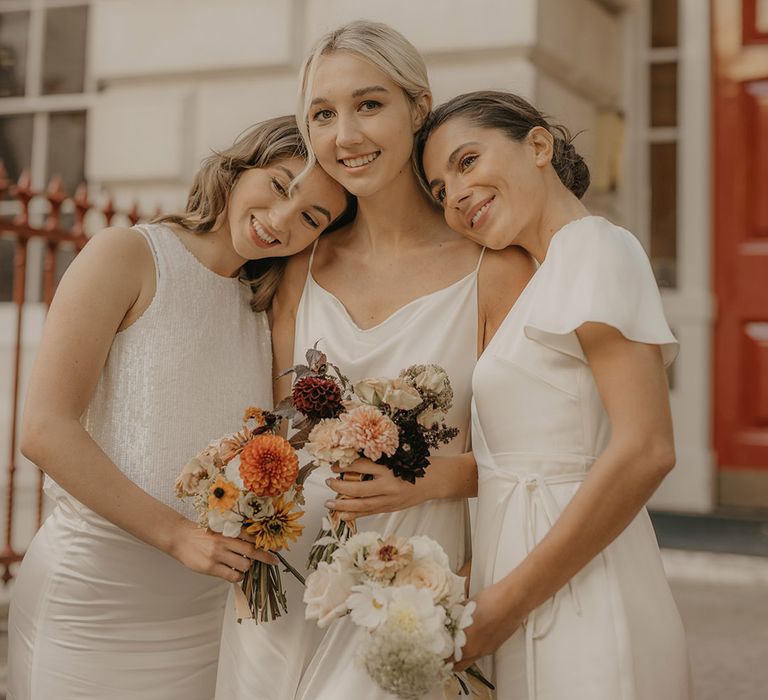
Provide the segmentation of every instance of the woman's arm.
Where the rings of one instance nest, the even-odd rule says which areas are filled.
[[[547,535],[510,574],[478,595],[474,624],[468,630],[468,638],[460,668],[465,668],[477,658],[494,652],[517,628],[530,612],[551,597],[619,535],[635,517],[673,466],[675,459],[667,381],[658,347],[629,341],[611,326],[588,322],[578,329],[577,333],[592,370],[601,397],[611,422],[611,439],[590,470],[586,478]]]
[[[348,498],[328,501],[328,507],[340,512],[343,519],[401,510],[434,499],[467,498],[477,495],[477,467],[472,451],[463,454],[431,457],[425,476],[416,480],[415,485],[394,476],[389,469],[365,459],[358,460],[346,470],[373,475],[373,480],[362,482],[346,482],[339,479],[329,479],[328,484],[333,490]],[[513,246],[501,251],[486,250],[478,275],[478,354],[486,347],[533,274],[535,268],[532,258],[521,248]]]
[[[107,229],[92,239],[73,262],[62,279],[50,309],[29,385],[22,428],[21,451],[67,491],[90,509],[141,540],[171,555],[193,570],[236,582],[250,565],[250,558],[270,558],[247,542],[204,530],[145,492],[122,474],[80,424],[80,419],[89,403],[116,333],[138,317],[149,304],[154,294],[155,276],[153,258],[141,234],[129,229]]]

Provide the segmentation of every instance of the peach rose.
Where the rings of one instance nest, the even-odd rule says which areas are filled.
[[[452,590],[451,572],[432,559],[415,560],[398,572],[395,578],[395,586],[412,585],[418,589],[423,589],[429,591],[435,604],[451,596]]]

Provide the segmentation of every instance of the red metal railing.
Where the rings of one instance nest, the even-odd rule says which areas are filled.
[[[22,559],[24,553],[13,548],[14,506],[16,491],[18,413],[22,363],[22,340],[28,260],[28,248],[30,240],[39,239],[44,242],[45,250],[43,268],[43,301],[49,307],[55,293],[57,252],[62,245],[70,246],[78,253],[87,242],[86,217],[90,212],[97,211],[103,216],[103,224],[109,226],[117,212],[110,196],[103,207],[97,210],[89,200],[87,186],[81,183],[73,197],[68,196],[59,177],[53,177],[45,194],[32,190],[30,174],[25,171],[15,185],[10,183],[3,165],[0,160],[0,201],[5,200],[8,194],[17,204],[17,212],[14,218],[0,217],[0,235],[15,242],[13,285],[13,302],[16,314],[11,401],[11,414],[6,491],[6,517],[3,549],[0,553],[3,583],[7,585],[13,577],[11,566]],[[47,200],[47,213],[42,216],[42,226],[35,227],[31,222],[30,205],[38,196]],[[39,470],[37,488],[36,521],[39,528],[43,515],[43,473]],[[74,215],[73,225],[67,229],[62,223],[62,208],[68,203]],[[139,205],[135,204],[126,216],[133,226],[140,220]],[[6,400],[6,395],[0,394],[0,398]]]

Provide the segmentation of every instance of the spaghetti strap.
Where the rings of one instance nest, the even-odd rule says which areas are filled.
[[[311,275],[311,270],[315,254],[316,248],[318,244],[319,240],[319,238],[317,238],[313,244],[310,256],[308,267],[308,276]]]
[[[487,248],[483,247],[480,254],[475,270],[475,274],[479,271],[483,258]]]

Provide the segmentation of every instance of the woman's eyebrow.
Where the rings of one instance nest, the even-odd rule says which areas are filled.
[[[352,97],[355,98],[363,96],[372,92],[380,92],[389,93],[389,90],[383,86],[379,85],[373,85],[354,90],[352,93]]]
[[[447,160],[448,166],[453,166],[455,163],[460,152],[465,148],[469,146],[473,146],[480,145],[479,142],[470,141],[462,144],[452,151]],[[443,180],[436,178],[429,182],[430,189],[431,188],[438,184],[443,184]]]
[[[295,175],[286,167],[282,165],[276,165],[275,167],[278,169],[282,170],[289,178],[292,182],[295,178]],[[298,187],[296,184],[294,187]]]
[[[329,211],[323,207],[319,205],[315,204],[316,205],[312,205],[312,208],[318,211],[325,216],[329,224],[331,221],[331,215]]]

